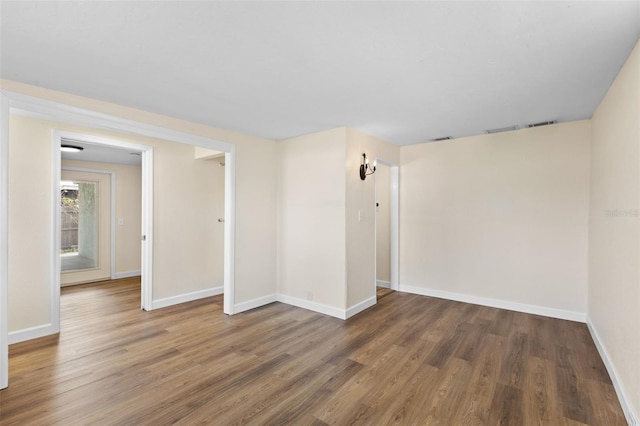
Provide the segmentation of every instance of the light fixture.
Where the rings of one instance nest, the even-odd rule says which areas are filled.
[[[367,175],[372,175],[376,170],[376,163],[374,160],[373,167],[370,167],[366,153],[362,153],[362,160],[361,165],[359,171],[360,178],[364,181],[365,180]]]
[[[505,132],[519,130],[519,126],[517,125],[512,125],[514,126],[511,126],[500,128],[491,129],[485,130],[486,135],[487,134],[492,134]]]
[[[61,147],[61,151],[64,152],[79,152],[83,150],[85,148],[78,146],[74,145],[62,144]]]

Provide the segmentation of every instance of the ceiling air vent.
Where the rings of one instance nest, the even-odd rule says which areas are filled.
[[[441,141],[450,140],[453,138],[450,136],[445,136],[447,137],[443,137],[432,139],[432,141]]]
[[[528,128],[532,128],[554,124],[557,122],[554,120],[552,121],[547,121],[536,123],[531,124],[527,125]]]
[[[514,126],[511,126],[500,128],[486,130],[484,131],[488,134],[500,133],[502,132],[513,131],[518,130],[519,127],[516,125],[512,125]]]

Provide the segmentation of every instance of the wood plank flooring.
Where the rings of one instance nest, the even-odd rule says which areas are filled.
[[[140,281],[135,279],[63,288],[62,297],[62,334],[10,346],[10,387],[0,392],[0,425],[189,425],[200,424],[387,425],[626,425],[623,415],[608,376],[584,324],[391,291],[382,289],[376,306],[346,321],[278,303],[229,317],[222,314],[222,295],[151,312],[140,311]]]

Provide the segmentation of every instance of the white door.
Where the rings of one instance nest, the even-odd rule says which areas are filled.
[[[111,251],[110,247],[111,223],[110,213],[111,189],[110,174],[62,170],[61,175],[61,229],[60,240],[61,281],[62,286],[111,279]]]

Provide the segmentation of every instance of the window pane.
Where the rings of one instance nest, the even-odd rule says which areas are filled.
[[[98,240],[99,228],[98,205],[98,182],[81,182],[61,181],[61,243],[62,271],[94,268],[98,267]]]

